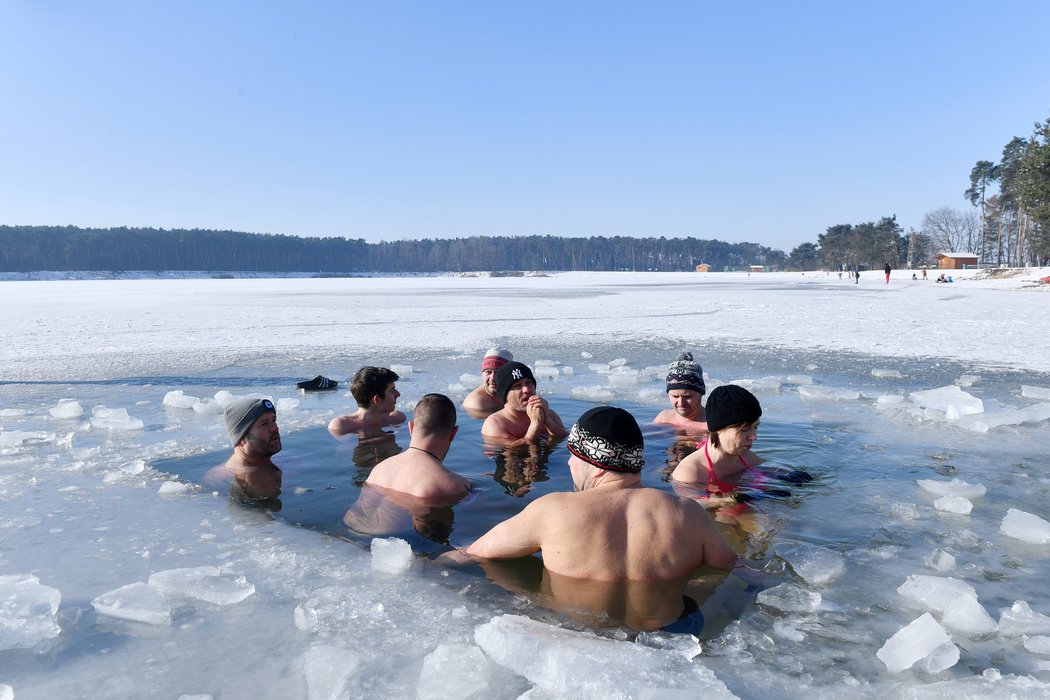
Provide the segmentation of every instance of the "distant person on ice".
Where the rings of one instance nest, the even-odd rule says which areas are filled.
[[[352,379],[351,392],[359,407],[355,413],[334,418],[328,425],[329,432],[337,437],[367,429],[376,429],[400,424],[406,420],[405,414],[396,410],[396,400],[400,395],[395,384],[399,377],[395,372],[386,368],[366,366],[359,369]]]
[[[888,285],[892,268],[888,262],[884,264],[885,282]]]
[[[438,561],[462,563],[472,557],[481,560],[519,558],[541,553],[543,565],[543,592],[549,592],[555,607],[608,616],[634,629],[700,633],[704,620],[695,602],[683,596],[689,579],[704,565],[727,571],[736,566],[737,554],[718,532],[714,521],[699,504],[659,489],[642,487],[640,474],[643,464],[643,436],[634,417],[623,409],[605,406],[588,410],[572,428],[566,445],[570,454],[568,462],[575,492],[551,493],[534,500],[518,514],[497,525],[464,550],[444,555]]]
[[[511,444],[534,443],[548,437],[557,439],[565,437],[568,433],[561,419],[545,400],[536,393],[536,381],[530,368],[520,362],[512,361],[502,366],[496,373],[497,398],[504,402],[503,408],[489,416],[482,425],[482,436]]]
[[[655,424],[672,426],[693,433],[706,433],[708,429],[705,410],[701,402],[706,390],[701,366],[694,361],[691,353],[687,352],[681,354],[675,362],[671,364],[666,377],[666,392],[672,405],[671,409],[662,410],[654,420]]]
[[[223,465],[213,468],[204,477],[205,483],[211,485],[236,484],[249,499],[267,499],[276,498],[281,494],[282,472],[270,459],[281,450],[282,444],[274,405],[270,399],[244,398],[231,403],[224,412],[224,421],[233,446],[233,453]]]
[[[463,399],[462,406],[472,417],[481,419],[502,408],[504,404],[497,394],[495,375],[499,368],[513,360],[513,354],[508,350],[498,347],[493,347],[486,353],[482,363],[482,383]]]

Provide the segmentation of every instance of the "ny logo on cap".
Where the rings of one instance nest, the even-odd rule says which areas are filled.
[[[512,378],[516,380],[521,379],[523,375],[522,374],[521,370],[517,368],[516,368],[512,370],[511,374]]]

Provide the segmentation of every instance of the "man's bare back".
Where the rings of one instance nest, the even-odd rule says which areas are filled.
[[[365,483],[426,499],[465,494],[472,486],[467,479],[449,470],[433,455],[425,451],[410,446],[407,451],[381,461],[371,472]]]

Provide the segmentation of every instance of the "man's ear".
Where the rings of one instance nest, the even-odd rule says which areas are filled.
[[[459,425],[456,426],[453,426],[450,432],[449,439],[450,443],[455,438],[458,432]]]
[[[372,405],[376,405],[380,403],[383,399],[383,396],[379,395],[374,395],[371,399],[370,401]]]
[[[410,436],[413,434],[414,428],[414,420],[409,420],[408,423],[408,429]]]

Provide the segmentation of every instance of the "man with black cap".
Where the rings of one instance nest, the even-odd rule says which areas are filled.
[[[695,604],[682,598],[687,582],[702,565],[730,571],[737,562],[737,554],[718,532],[713,520],[699,504],[659,489],[642,487],[640,474],[643,464],[643,436],[634,417],[623,409],[605,406],[588,410],[572,428],[568,438],[569,464],[575,492],[546,494],[531,503],[517,515],[494,527],[462,552],[481,560],[525,557],[542,551],[545,582],[560,607],[582,608],[617,619],[636,629],[666,629],[689,612],[696,613]]]
[[[666,379],[666,391],[673,408],[661,411],[654,420],[655,424],[667,425],[694,433],[704,433],[708,431],[705,410],[701,402],[706,390],[701,366],[694,361],[691,353],[685,352],[670,366]]]
[[[205,484],[223,484],[235,481],[249,498],[274,498],[280,495],[282,472],[270,459],[282,449],[280,433],[276,418],[276,410],[271,400],[264,398],[243,398],[230,403],[224,412],[224,420],[233,448],[233,453],[225,464],[210,470],[205,476]]]
[[[536,393],[536,381],[530,368],[520,362],[512,361],[500,367],[496,374],[496,388],[497,398],[504,403],[503,408],[487,417],[481,429],[483,437],[506,441],[511,445],[537,442],[548,436],[555,439],[565,437],[568,433],[561,419],[555,411],[549,407],[548,402]]]

